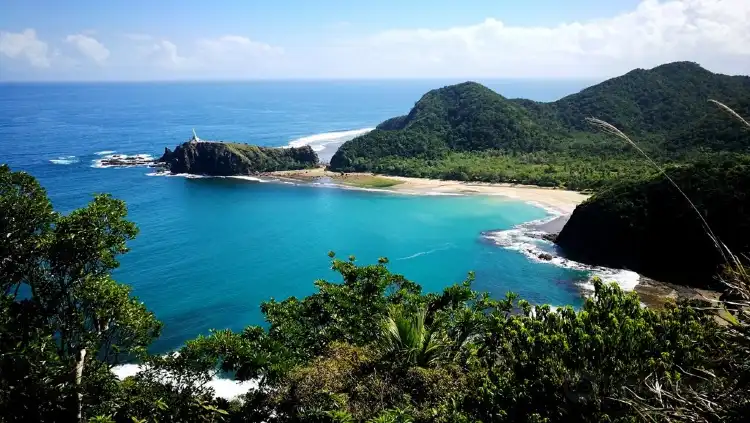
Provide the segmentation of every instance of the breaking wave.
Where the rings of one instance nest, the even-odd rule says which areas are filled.
[[[253,380],[241,382],[216,376],[215,376],[206,384],[213,389],[215,393],[215,397],[231,400],[248,392],[253,389],[257,389],[258,385],[256,381]],[[116,366],[111,369],[112,373],[121,380],[136,375],[139,371],[143,370],[143,366],[136,364],[124,364]],[[165,379],[169,379],[169,375],[165,375]]]
[[[569,269],[587,272],[591,277],[587,280],[578,282],[578,286],[586,293],[591,293],[594,289],[592,279],[597,276],[606,282],[616,282],[624,291],[632,291],[639,282],[640,275],[633,271],[588,265],[564,258],[556,245],[541,237],[549,233],[537,229],[538,227],[555,219],[560,216],[553,216],[548,218],[525,223],[506,230],[484,232],[481,236],[494,244],[506,249],[520,252],[532,261],[550,264]]]
[[[76,163],[80,162],[79,161],[79,160],[76,156],[70,155],[68,156],[61,156],[57,158],[48,160],[50,163],[60,165],[68,165]]]
[[[322,133],[298,138],[292,141],[288,145],[288,147],[299,147],[309,145],[314,151],[319,152],[324,150],[328,146],[332,144],[341,144],[358,136],[363,135],[375,129],[376,128],[364,128],[353,130],[341,131]]]
[[[116,153],[116,151],[114,150],[102,150],[104,151],[99,151],[94,153],[95,155],[100,156],[110,155],[111,154]]]

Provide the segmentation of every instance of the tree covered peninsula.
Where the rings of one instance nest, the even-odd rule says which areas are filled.
[[[390,119],[380,124],[376,130],[345,143],[332,158],[330,168],[340,171],[368,171],[394,175],[493,182],[514,182],[548,186],[561,186],[571,189],[596,189],[615,181],[638,178],[652,173],[652,168],[637,158],[632,148],[605,135],[585,122],[588,117],[603,119],[638,139],[646,151],[662,163],[683,163],[698,157],[727,152],[750,153],[750,144],[741,125],[706,100],[713,98],[723,102],[742,115],[750,114],[750,77],[715,74],[691,62],[676,62],[647,70],[637,69],[554,102],[543,103],[520,99],[508,99],[477,83],[467,82],[430,91],[421,98],[407,115]]]
[[[305,169],[318,166],[319,160],[317,155],[310,146],[283,148],[261,147],[247,144],[224,142],[203,141],[194,136],[192,140],[177,146],[173,152],[167,148],[158,162],[164,163],[171,173],[185,173],[218,176],[249,175],[265,172]]]

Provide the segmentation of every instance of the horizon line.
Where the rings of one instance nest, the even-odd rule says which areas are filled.
[[[401,77],[397,78],[389,77],[378,78],[372,77],[352,78],[348,77],[336,78],[231,78],[224,79],[208,78],[184,79],[50,79],[28,80],[18,79],[0,80],[0,84],[28,84],[75,83],[197,83],[233,83],[280,82],[390,82],[433,81],[458,80],[467,82],[472,81],[568,81],[585,81],[602,80],[610,78],[601,76],[597,77],[578,77],[574,78],[566,77],[556,78],[534,77],[451,77]]]

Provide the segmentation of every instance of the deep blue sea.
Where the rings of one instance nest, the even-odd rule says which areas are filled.
[[[417,196],[246,180],[149,176],[151,168],[96,168],[96,160],[109,153],[156,155],[188,139],[193,128],[203,139],[230,140],[269,146],[283,146],[302,138],[321,144],[342,138],[340,132],[369,128],[390,117],[406,113],[425,91],[445,85],[442,81],[293,82],[0,84],[0,162],[30,173],[40,180],[58,210],[65,212],[84,205],[96,193],[109,193],[127,202],[130,217],[141,229],[114,275],[119,281],[132,285],[135,293],[165,324],[162,338],[152,347],[156,353],[177,349],[184,341],[213,328],[243,329],[247,324],[261,324],[260,301],[311,294],[315,279],[339,280],[331,270],[327,252],[333,249],[341,258],[354,254],[360,263],[373,263],[383,255],[391,260],[390,268],[421,284],[426,291],[437,291],[450,284],[462,281],[469,271],[476,271],[475,288],[500,297],[513,290],[534,303],[581,305],[581,294],[575,282],[586,277],[585,273],[530,260],[516,251],[501,248],[481,234],[486,231],[510,229],[519,224],[550,216],[546,210],[502,197],[456,196]],[[588,82],[547,82],[492,81],[484,83],[506,96],[550,101],[582,89]]]

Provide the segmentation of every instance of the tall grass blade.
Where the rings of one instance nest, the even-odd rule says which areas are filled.
[[[597,118],[586,118],[587,121],[605,132],[622,139],[637,150],[654,168],[656,168],[685,199],[700,219],[707,234],[711,239],[715,246],[722,256],[725,262],[730,262],[725,250],[731,254],[723,243],[721,243],[702,214],[692,201],[664,170],[661,166],[656,163],[644,150],[629,137],[612,124]]]

